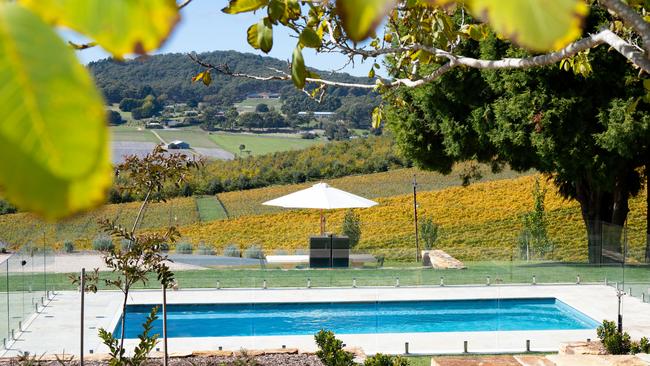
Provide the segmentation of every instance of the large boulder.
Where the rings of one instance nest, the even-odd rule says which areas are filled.
[[[449,255],[449,254],[442,250],[422,250],[422,256],[423,266],[430,267],[437,269],[465,269],[466,267],[462,262]]]

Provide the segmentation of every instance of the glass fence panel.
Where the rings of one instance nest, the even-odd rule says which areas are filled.
[[[8,277],[8,260],[7,255],[3,255],[4,261],[0,263],[0,340],[8,340],[10,332],[9,325],[9,298]],[[4,346],[4,342],[2,345]]]

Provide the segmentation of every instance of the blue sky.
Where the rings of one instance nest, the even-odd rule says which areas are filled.
[[[199,52],[218,50],[233,50],[265,55],[260,51],[254,49],[246,42],[246,31],[249,26],[257,22],[264,16],[261,11],[257,14],[249,13],[234,15],[223,14],[220,10],[227,4],[225,0],[218,1],[210,0],[195,0],[181,11],[181,21],[174,30],[172,35],[157,53],[188,52],[194,51]],[[304,55],[307,66],[323,70],[337,70],[346,64],[347,58],[338,54],[316,54],[312,49],[304,49]],[[281,27],[275,27],[274,32],[274,46],[269,56],[288,61],[296,44],[296,39],[292,37]],[[78,56],[83,63],[106,58],[108,54],[96,47],[78,52]],[[366,76],[372,64],[368,62],[363,63],[358,59],[355,67],[349,65],[342,70],[353,75]],[[70,31],[62,31],[63,38],[77,42],[85,41]]]

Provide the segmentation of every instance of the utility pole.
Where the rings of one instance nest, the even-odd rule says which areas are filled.
[[[413,183],[412,181],[413,189],[413,195],[414,217],[415,239],[416,249],[416,262],[419,262],[420,258],[419,241],[418,227],[417,196],[417,187],[416,174],[414,174],[413,177]]]

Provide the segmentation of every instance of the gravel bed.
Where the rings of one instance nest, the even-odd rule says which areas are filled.
[[[169,362],[169,366],[324,366],[317,356],[310,354],[267,354],[265,355],[244,357],[230,356],[188,357],[170,358]],[[0,360],[0,366],[19,366],[23,365],[36,366],[78,366],[77,360],[62,363],[58,361],[20,362],[15,358],[5,358]],[[86,360],[83,366],[107,366],[109,361],[96,361]],[[147,366],[157,366],[162,365],[162,359],[150,359],[144,364]]]

